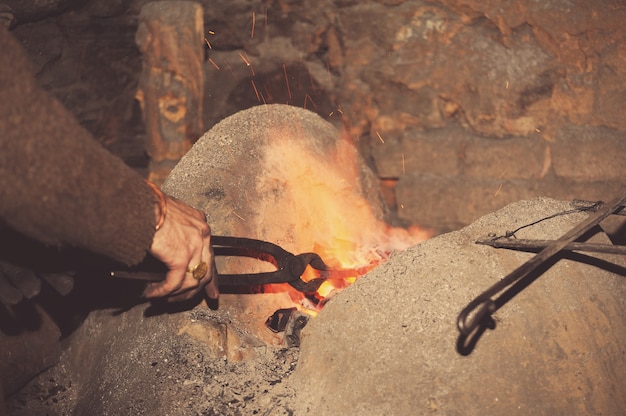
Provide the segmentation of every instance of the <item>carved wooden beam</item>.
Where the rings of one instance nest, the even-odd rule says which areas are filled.
[[[149,179],[160,185],[175,165],[204,131],[202,119],[204,87],[203,66],[204,57],[203,40],[203,9],[198,3],[185,1],[158,1],[145,4],[140,11],[136,42],[143,56],[143,68],[136,97],[141,105],[146,126],[145,148],[150,158],[150,166]]]

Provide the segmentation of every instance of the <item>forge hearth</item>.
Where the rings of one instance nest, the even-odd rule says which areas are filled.
[[[50,414],[170,414],[217,414],[334,415],[338,414],[389,415],[424,414],[437,411],[446,414],[485,415],[620,414],[626,403],[624,349],[620,340],[626,328],[626,286],[624,280],[626,265],[622,256],[600,255],[559,259],[554,265],[495,314],[495,328],[484,333],[469,355],[458,354],[457,314],[474,296],[528,259],[533,254],[495,249],[474,242],[492,233],[498,234],[572,208],[569,202],[540,199],[520,202],[484,217],[465,229],[433,238],[398,254],[337,295],[301,330],[301,348],[275,348],[255,340],[247,334],[232,330],[232,316],[200,307],[176,314],[145,318],[141,307],[112,318],[110,310],[93,313],[71,341],[61,363],[44,374],[11,402],[14,415],[32,414],[34,408]],[[518,233],[519,238],[550,239],[565,233],[587,216],[580,212],[559,216]],[[225,354],[229,345],[240,345],[234,351],[250,351],[243,361]],[[592,239],[596,244],[609,242],[601,232]],[[226,350],[211,349],[215,345],[222,345]]]
[[[389,257],[390,253],[417,243],[430,236],[429,232],[415,228],[408,230],[392,227],[385,222],[385,212],[373,172],[365,164],[351,140],[313,112],[285,105],[263,105],[240,112],[224,120],[204,135],[183,158],[162,186],[166,192],[204,211],[215,235],[227,235],[271,241],[294,253],[315,252],[331,267],[369,270]],[[215,394],[215,385],[210,392],[201,386],[209,382],[205,372],[214,370],[214,361],[226,360],[232,368],[273,365],[274,371],[258,380],[263,391],[269,391],[274,376],[280,379],[293,370],[293,361],[273,363],[276,354],[296,357],[302,331],[312,314],[317,314],[322,298],[305,297],[287,284],[266,286],[250,293],[228,292],[228,281],[224,280],[218,310],[213,312],[203,303],[188,311],[194,304],[138,306],[92,312],[73,339],[64,357],[73,387],[70,393],[77,413],[119,414],[125,405],[153,414],[159,409],[180,409],[183,403],[174,397],[160,364],[174,362],[181,367],[172,383],[192,383],[207,400]],[[268,263],[243,257],[217,257],[217,269],[222,274],[252,273],[274,270]],[[166,394],[151,404],[141,404],[134,395],[147,384],[153,386],[155,394]],[[205,366],[199,357],[206,357],[211,364]],[[193,375],[195,365],[199,367],[199,375]],[[125,377],[132,367],[133,377]],[[165,364],[171,377],[171,364]],[[105,397],[94,403],[93,397]]]
[[[320,255],[327,264],[336,268],[368,266],[382,261],[385,253],[408,247],[428,237],[430,233],[416,229],[412,233],[391,227],[385,223],[385,212],[375,176],[362,159],[349,137],[310,111],[283,105],[261,105],[238,113],[222,121],[203,136],[177,165],[163,185],[164,190],[205,212],[214,235],[232,235],[270,241],[293,253],[314,252]],[[224,294],[219,302],[238,317],[238,321],[246,322],[259,316],[270,316],[278,309],[289,308],[305,300],[286,284],[257,295],[243,296]],[[251,273],[265,270],[259,262],[238,258],[218,259],[218,269],[223,273]],[[267,343],[275,342],[275,336],[263,326],[250,326],[248,330]]]

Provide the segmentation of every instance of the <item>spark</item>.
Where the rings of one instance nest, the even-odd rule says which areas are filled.
[[[272,94],[267,83],[264,83],[264,90],[265,90],[268,101],[272,102],[273,98]]]
[[[204,37],[204,40],[207,45],[208,48],[211,49],[212,49],[212,46],[209,41],[207,37]],[[214,35],[216,33],[212,30],[209,30],[207,33],[210,35]]]
[[[244,218],[234,211],[232,211],[233,214],[241,220],[245,222],[246,222],[246,219]]]
[[[538,128],[535,128],[535,130],[538,134],[539,133],[542,131]]]
[[[252,15],[252,19],[251,34],[251,38],[254,38],[254,33],[256,18],[256,14],[253,10]]]
[[[304,107],[305,109],[307,108],[306,106],[307,100],[311,101],[311,102],[316,109],[317,109],[317,106],[315,102],[307,92],[305,95],[304,103]]]
[[[506,173],[508,169],[506,169],[499,175],[499,179],[502,179]]]
[[[503,184],[501,183],[498,188],[494,194],[494,197],[497,197],[501,190],[502,190]]]
[[[376,131],[376,134],[381,142],[382,143],[384,144],[385,142],[384,140],[378,131]]]
[[[208,60],[217,70],[220,70],[220,67],[216,64],[218,63],[215,63],[213,59],[209,57]]]
[[[402,162],[402,170],[404,176],[406,174],[405,165],[405,156],[403,152],[401,156]]]
[[[253,76],[255,76],[255,73],[253,68],[249,60],[240,52],[239,51],[239,55],[240,57],[246,65],[247,66],[250,68],[252,75]]]
[[[331,117],[334,113],[334,111],[331,111],[328,116],[329,117]]]
[[[255,80],[251,80],[251,83],[255,92],[256,96],[258,101],[261,102],[261,98],[260,97],[259,91],[258,91],[254,81]]]
[[[283,70],[285,78],[288,94],[289,100],[293,99],[292,98],[290,87],[285,64],[283,64]]]
[[[507,89],[508,91],[509,87],[509,81],[507,80],[505,84],[505,89]]]
[[[237,81],[237,78],[234,73],[231,67],[227,61],[225,64],[232,76],[235,81]]]
[[[251,64],[247,58],[240,52],[238,53],[240,57],[246,65],[247,66],[251,66]]]
[[[332,81],[331,71],[330,70],[330,66],[328,62],[326,64],[328,77],[330,82],[331,81]]]
[[[317,92],[317,87],[314,82],[312,74],[307,69],[307,72],[309,76],[309,80],[311,88],[314,94],[315,93]]]

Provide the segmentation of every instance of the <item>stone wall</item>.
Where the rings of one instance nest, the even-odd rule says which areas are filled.
[[[206,56],[205,130],[241,109],[264,103],[286,103],[311,109],[336,124],[345,124],[380,178],[383,191],[399,222],[423,224],[444,231],[458,228],[513,201],[538,196],[608,200],[620,191],[626,156],[626,121],[621,113],[626,96],[625,6],[621,2],[554,1],[400,0],[242,1],[205,2]],[[58,2],[55,14],[43,19],[36,13],[16,12],[12,20],[15,33],[33,55],[41,82],[62,100],[100,141],[136,167],[147,165],[141,146],[143,131],[140,112],[134,100],[141,58],[134,43],[138,12],[146,0],[91,1]],[[5,11],[13,2],[2,2]]]

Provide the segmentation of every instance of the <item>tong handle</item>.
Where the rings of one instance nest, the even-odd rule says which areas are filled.
[[[222,236],[212,236],[211,241],[215,256],[233,256],[254,258],[272,263],[277,269],[276,271],[245,274],[217,274],[218,285],[233,286],[254,286],[279,283],[288,283],[297,290],[306,293],[314,293],[326,279],[322,278],[313,279],[307,283],[300,278],[309,264],[316,269],[324,271],[329,269],[318,254],[312,253],[304,253],[296,256],[276,244],[260,240],[240,237]],[[135,271],[126,270],[109,272],[112,277],[138,279],[153,282],[162,281],[165,277],[164,272],[155,272],[140,270]]]
[[[459,314],[457,320],[457,327],[461,334],[467,336],[477,329],[486,316],[490,315],[498,309],[497,303],[490,298],[523,278],[542,264],[554,256],[585,233],[597,225],[603,220],[621,208],[626,202],[626,189],[623,197],[617,198],[591,215],[585,220],[556,240],[552,242],[532,258],[486,290],[466,306]],[[473,318],[468,317],[473,312]]]

